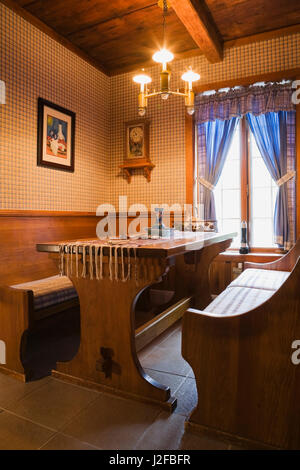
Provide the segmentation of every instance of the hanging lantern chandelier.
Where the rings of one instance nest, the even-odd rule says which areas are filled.
[[[200,76],[199,74],[194,72],[191,67],[183,74],[181,78],[185,83],[185,92],[173,91],[170,88],[170,80],[171,72],[168,63],[173,60],[174,56],[165,46],[166,15],[169,7],[167,0],[159,0],[158,5],[163,9],[163,48],[153,54],[152,59],[156,62],[162,64],[160,75],[160,90],[158,91],[149,92],[147,85],[152,81],[150,76],[146,75],[143,68],[141,73],[133,77],[133,81],[141,86],[138,98],[138,113],[141,117],[145,115],[148,101],[148,99],[154,96],[160,95],[162,99],[166,100],[171,95],[177,95],[185,98],[185,104],[188,114],[192,115],[194,112],[194,93],[192,87],[192,82],[199,80]]]

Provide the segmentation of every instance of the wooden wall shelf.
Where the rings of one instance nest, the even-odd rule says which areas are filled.
[[[124,172],[128,182],[129,183],[131,182],[132,174],[133,170],[142,168],[144,170],[144,174],[148,182],[152,181],[151,180],[151,173],[152,169],[156,166],[153,163],[149,162],[143,162],[139,163],[125,163],[121,165],[120,166],[120,167]]]

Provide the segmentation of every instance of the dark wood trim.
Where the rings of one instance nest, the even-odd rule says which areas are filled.
[[[96,217],[96,211],[94,212],[66,211],[57,211],[29,210],[25,210],[0,210],[0,217]]]
[[[194,160],[195,156],[194,151],[195,147],[194,143],[195,143],[194,121],[193,117],[185,113],[185,161],[186,183],[186,204],[193,204],[193,195],[194,173]]]
[[[270,31],[265,32],[247,36],[240,38],[232,40],[225,41],[224,45],[224,49],[229,49],[235,47],[239,47],[253,43],[258,42],[265,41],[288,35],[296,34],[300,32],[300,24],[296,24],[287,27],[275,29]]]
[[[300,178],[299,174],[300,170],[300,104],[296,105],[296,168],[297,172],[296,181],[296,205],[297,209],[296,214],[296,238],[299,239],[300,235],[300,182]],[[300,70],[297,77],[298,80],[300,80]]]
[[[20,16],[28,22],[53,39],[69,50],[94,67],[106,75],[108,75],[105,69],[102,64],[95,60],[67,39],[59,34],[36,17],[27,11],[22,7],[12,0],[0,0],[0,2]]]
[[[227,87],[232,87],[240,85],[245,86],[250,85],[259,81],[275,81],[285,79],[295,79],[300,76],[300,68],[295,68],[293,69],[288,69],[275,72],[270,72],[263,74],[258,74],[226,80],[221,81],[204,83],[200,85],[196,85],[194,88],[194,93],[199,93],[210,90],[216,90]]]

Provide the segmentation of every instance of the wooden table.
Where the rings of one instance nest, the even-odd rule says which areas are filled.
[[[69,276],[78,293],[81,313],[81,340],[79,349],[75,357],[69,362],[57,364],[57,370],[53,371],[53,375],[62,379],[85,386],[161,405],[171,411],[176,405],[176,400],[171,396],[169,387],[159,384],[145,373],[137,357],[134,335],[134,312],[137,299],[145,288],[161,280],[171,265],[176,265],[176,294],[178,298],[190,295],[195,299],[193,305],[197,308],[204,308],[211,300],[209,290],[208,268],[213,258],[230,246],[234,233],[182,233],[180,239],[168,240],[144,241],[143,246],[136,248],[136,254],[140,268],[138,285],[133,277],[125,282],[118,280],[112,280],[107,276],[101,280],[77,277],[74,270]],[[36,245],[39,252],[47,252],[58,267],[60,263],[60,247],[62,243],[73,243],[69,242],[44,243]],[[108,257],[103,257],[103,264],[108,263]],[[79,254],[80,261],[83,254]]]

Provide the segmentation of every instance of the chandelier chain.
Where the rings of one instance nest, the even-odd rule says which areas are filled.
[[[168,4],[167,0],[163,0],[163,47],[165,47],[165,41],[166,23],[166,15],[168,11]]]

